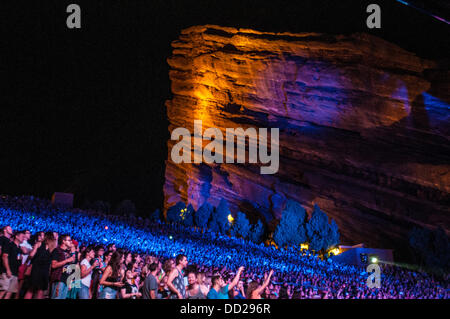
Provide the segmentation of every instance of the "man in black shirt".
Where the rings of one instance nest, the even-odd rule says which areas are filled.
[[[7,247],[10,241],[10,239],[13,233],[11,226],[8,225],[8,226],[3,227],[1,232],[2,234],[0,237],[0,257],[2,253],[2,252],[4,248],[2,247]],[[0,266],[2,263],[3,262],[0,262]]]
[[[25,232],[21,231],[15,233],[14,240],[2,249],[2,258],[3,264],[2,269],[0,293],[0,299],[9,299],[13,293],[18,293],[18,273],[19,267],[22,262],[22,251],[19,245],[25,240]]]
[[[9,245],[11,241],[12,233],[12,229],[9,225],[7,226],[6,226],[1,229],[0,243],[0,276],[2,273],[6,272],[3,264],[2,253],[4,251],[8,251]],[[2,280],[1,275],[0,278],[0,292],[2,289]]]

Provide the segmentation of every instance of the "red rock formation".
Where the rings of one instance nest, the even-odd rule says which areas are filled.
[[[344,244],[363,242],[373,247],[394,247],[394,241],[403,240],[412,225],[441,226],[449,231],[449,117],[448,74],[436,71],[437,63],[423,59],[379,38],[365,34],[354,34],[350,36],[334,36],[312,33],[301,34],[258,32],[253,30],[229,28],[207,25],[183,30],[178,40],[173,42],[173,54],[169,59],[173,98],[166,103],[170,132],[177,127],[186,127],[192,132],[195,118],[203,120],[203,128],[216,127],[225,132],[225,128],[280,127],[280,166],[277,175],[261,175],[256,164],[176,164],[169,158],[174,141],[168,141],[169,155],[166,165],[165,209],[182,199],[197,208],[206,200],[216,206],[222,197],[229,201],[233,210],[251,211],[256,206],[266,221],[279,217],[286,198],[298,200],[309,211],[315,202],[337,222]]]

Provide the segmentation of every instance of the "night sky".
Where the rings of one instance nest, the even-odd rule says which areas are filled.
[[[2,1],[2,30],[7,33],[2,39],[2,55],[6,55],[0,60],[2,80],[0,125],[1,129],[0,194],[31,194],[48,198],[56,191],[75,192],[76,205],[80,205],[86,200],[105,200],[114,205],[124,199],[132,199],[143,213],[162,207],[165,161],[167,154],[168,124],[164,102],[171,98],[167,59],[171,52],[170,43],[178,38],[181,30],[192,25],[211,24],[271,31],[343,33],[366,32],[379,36],[423,57],[437,59],[448,57],[450,50],[450,29],[448,25],[395,1],[282,1],[229,1],[199,0],[105,1],[55,0]],[[378,3],[382,9],[382,29],[373,31],[366,28],[366,8],[369,3]],[[82,30],[71,30],[66,27],[66,6],[71,3],[80,4],[82,12]]]

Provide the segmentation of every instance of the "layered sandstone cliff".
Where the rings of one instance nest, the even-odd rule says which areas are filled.
[[[179,126],[193,131],[194,120],[203,120],[203,128],[216,127],[225,132],[225,128],[280,128],[280,164],[278,174],[261,176],[258,164],[176,164],[169,158],[174,141],[168,141],[169,155],[166,164],[165,209],[180,200],[191,203],[197,208],[206,200],[215,206],[222,197],[230,202],[233,211],[241,210],[251,214],[257,211],[269,225],[274,225],[287,198],[298,200],[309,212],[316,203],[338,223],[343,243],[365,243],[373,247],[397,248],[413,225],[449,228],[450,179],[449,74],[439,70],[435,62],[423,60],[397,46],[370,35],[333,36],[313,33],[300,34],[259,32],[253,30],[229,28],[208,25],[192,27],[182,31],[179,39],[173,42],[173,53],[169,60],[173,98],[166,102],[170,133]]]

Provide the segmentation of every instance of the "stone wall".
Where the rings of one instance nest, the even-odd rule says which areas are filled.
[[[182,31],[179,39],[172,43],[173,53],[169,60],[173,98],[166,102],[170,133],[177,127],[184,127],[193,132],[194,120],[202,120],[203,128],[216,127],[225,132],[225,128],[248,127],[280,128],[280,166],[277,175],[261,175],[257,164],[174,164],[169,156],[175,141],[168,140],[169,157],[166,162],[165,209],[180,200],[191,203],[197,208],[206,200],[216,206],[222,197],[229,201],[234,212],[241,210],[247,212],[252,219],[258,213],[272,229],[287,198],[297,199],[309,212],[316,202],[339,226],[343,243],[352,244],[363,242],[369,247],[385,248],[402,247],[407,233],[413,225],[441,226],[449,232],[450,148],[449,74],[434,62],[421,59],[393,44],[366,34],[339,36],[311,33],[295,34],[262,32],[208,25],[192,27]]]

